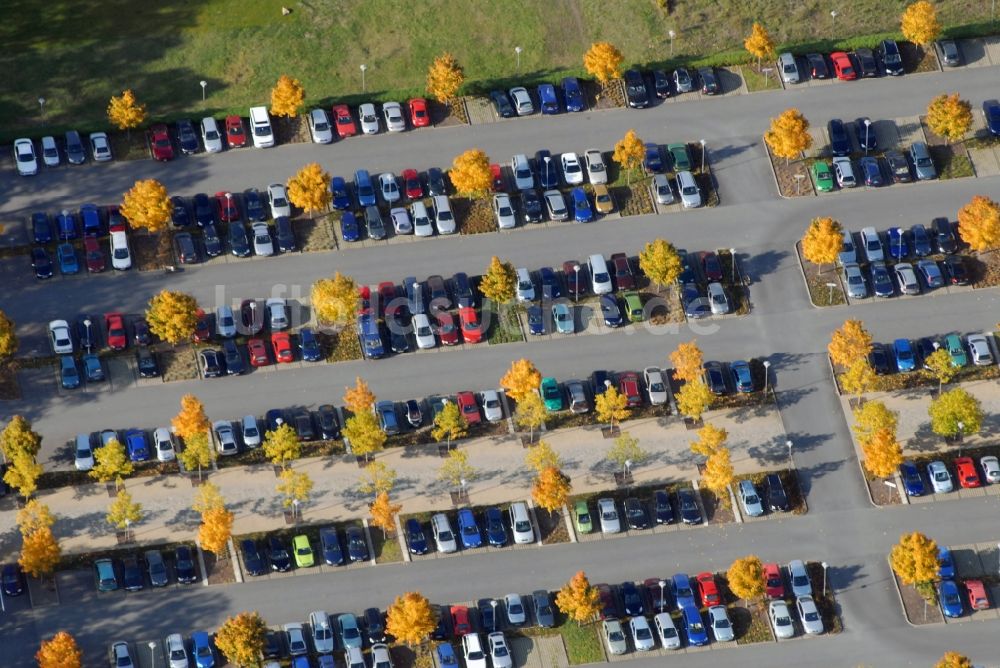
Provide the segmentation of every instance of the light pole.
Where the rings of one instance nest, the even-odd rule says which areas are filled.
[[[209,83],[205,80],[201,80],[199,83],[202,91],[202,99],[204,103],[206,99],[206,91],[207,83]]]
[[[156,664],[155,652],[156,648],[156,641],[149,641],[148,646],[150,650],[152,668],[155,668]]]
[[[763,363],[765,374],[765,386],[764,391],[766,395],[768,389],[769,377],[769,372],[770,362],[766,360]]]
[[[821,563],[823,570],[823,588],[822,590],[824,598],[826,596],[827,586],[827,575],[828,563],[824,561]]]
[[[625,460],[623,470],[623,483],[627,483],[629,477],[629,473],[632,462],[629,458],[628,460]]]
[[[733,283],[736,283],[737,276],[736,267],[736,248],[730,248],[729,250],[731,255],[732,265],[732,271]]]
[[[786,441],[786,445],[788,449],[789,462],[791,468],[794,468],[794,462],[792,456],[793,443],[790,439]]]
[[[701,138],[700,142],[702,150],[701,171],[703,174],[705,170],[706,144],[706,140]]]
[[[517,64],[517,71],[520,72],[520,56],[522,52],[522,48],[519,46],[515,46],[514,50],[516,54]]]
[[[492,630],[495,631],[496,629],[496,612],[497,602],[495,599],[491,599],[490,604],[493,612],[492,619]]]
[[[91,348],[91,333],[90,329],[92,321],[88,318],[83,321],[86,330],[87,336],[87,343],[86,345],[88,353],[90,352]]]
[[[300,515],[300,503],[298,499],[292,499],[293,509],[293,518],[297,521]]]
[[[961,451],[964,432],[964,421],[957,421],[958,434],[957,435],[959,447],[959,455],[961,455]]]
[[[835,20],[838,15],[838,13],[836,10],[832,10],[831,9],[830,14],[832,18],[833,27],[835,30]]]
[[[659,609],[661,613],[664,609],[664,590],[666,585],[666,581],[661,579],[658,583],[660,590],[660,604]]]
[[[868,156],[869,136],[871,123],[871,119],[865,118],[864,123],[866,129],[865,136],[865,155]]]
[[[549,165],[551,160],[550,156],[544,156],[545,172],[545,182],[548,182],[549,178]]]
[[[574,267],[575,285],[574,298],[574,302],[578,302],[579,290],[579,277],[580,265],[575,263]]]
[[[40,106],[40,114],[44,115],[44,106],[46,102],[45,98],[40,96],[38,99],[38,102]]]
[[[825,283],[828,288],[828,303],[832,306],[832,295],[833,291],[837,284],[832,282]]]
[[[365,75],[367,68],[367,64],[361,64],[360,69],[362,77],[362,84],[363,92],[366,92],[366,80]]]
[[[676,36],[676,32],[672,29],[668,31],[668,35],[670,39],[670,55],[672,58],[674,51],[674,40]]]
[[[467,494],[466,487],[467,482],[465,478],[461,478],[463,479],[460,479],[461,490],[461,494],[463,498],[467,498]]]
[[[796,183],[796,196],[799,196],[801,193],[801,183],[806,178],[804,174],[799,173],[794,175]]]
[[[129,540],[130,532],[130,527],[131,521],[127,518],[125,519],[126,533],[126,542],[130,541]]]

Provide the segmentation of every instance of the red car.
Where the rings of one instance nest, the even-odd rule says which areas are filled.
[[[626,398],[628,407],[640,407],[642,404],[642,397],[640,391],[639,378],[637,373],[633,372],[626,372],[621,374],[618,379],[619,386],[619,390]]]
[[[417,171],[413,169],[405,169],[402,173],[402,177],[404,185],[404,190],[406,197],[412,200],[417,200],[423,198],[423,187]]]
[[[466,391],[467,392],[459,392],[456,396],[457,403],[462,415],[470,425],[481,423],[481,414],[474,393]]]
[[[422,98],[415,98],[408,101],[407,104],[410,116],[411,124],[414,128],[421,127],[425,127],[430,125],[430,118],[428,110],[428,106],[426,100]]]
[[[721,604],[721,598],[713,574],[709,572],[702,572],[696,576],[696,580],[699,597],[704,607]]]
[[[969,605],[972,610],[985,610],[990,608],[990,603],[987,591],[982,580],[966,580],[964,583],[967,593]]]
[[[454,605],[450,607],[450,612],[455,636],[459,638],[467,634],[472,632],[472,629],[469,616],[469,611],[466,606],[458,605]]]
[[[830,57],[833,63],[835,73],[838,79],[843,80],[853,80],[857,79],[857,73],[848,53],[838,51],[831,54]]]
[[[151,127],[149,132],[150,140],[150,144],[154,159],[161,161],[168,161],[174,158],[174,151],[167,126],[164,124],[158,124]]]
[[[350,137],[357,134],[357,126],[347,105],[335,105],[332,109],[335,125],[338,135],[342,138]]]
[[[290,335],[288,332],[274,332],[271,337],[271,341],[277,362],[282,363],[289,363],[294,362],[294,357]]]
[[[104,271],[106,264],[105,257],[96,238],[91,236],[84,237],[84,251],[87,267],[89,272],[96,273]]]
[[[371,313],[371,294],[370,287],[366,285],[363,285],[358,288],[359,297],[358,310],[358,315],[366,315]]]
[[[767,563],[763,565],[763,574],[765,585],[765,590],[767,597],[774,599],[783,599],[785,596],[785,590],[784,583],[779,565],[775,563]]]
[[[956,468],[957,477],[962,488],[978,488],[982,484],[973,459],[969,457],[962,457],[954,459],[954,464]]]
[[[475,309],[471,307],[460,307],[458,312],[459,314],[460,325],[464,341],[467,343],[478,343],[482,341],[482,329]]]
[[[600,619],[614,618],[618,616],[618,606],[613,592],[610,586],[606,584],[598,584],[594,586],[598,591],[601,602],[601,610],[599,614]]]
[[[457,345],[459,342],[459,330],[455,323],[454,318],[451,313],[442,311],[436,315],[437,321],[435,332],[439,337],[443,345]]]
[[[124,350],[127,346],[128,337],[126,331],[123,316],[119,313],[109,313],[105,315],[105,324],[107,332],[107,338],[108,346],[113,350]]]
[[[490,165],[490,169],[492,178],[492,188],[494,192],[507,192],[506,183],[503,177],[500,165],[495,163]]]
[[[629,262],[628,257],[625,253],[616,253],[609,256],[614,269],[614,283],[617,290],[632,290],[636,288],[635,278]]]
[[[264,341],[259,338],[250,338],[247,343],[248,347],[251,365],[255,367],[261,367],[270,365],[270,361]]]
[[[193,339],[196,342],[206,342],[210,340],[211,336],[211,326],[209,318],[205,312],[199,308],[196,312],[197,319]]]
[[[217,205],[219,219],[224,222],[232,222],[240,219],[240,213],[236,199],[232,193],[224,192],[218,192],[215,194]]]
[[[701,261],[704,274],[708,281],[722,281],[723,277],[722,265],[716,253],[703,251],[699,254]]]
[[[231,115],[226,117],[225,122],[225,129],[227,142],[229,147],[236,148],[244,147],[247,141],[247,137],[244,127],[242,118],[237,115]]]

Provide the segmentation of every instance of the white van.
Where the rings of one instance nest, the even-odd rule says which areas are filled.
[[[256,148],[264,148],[274,146],[275,142],[273,131],[266,107],[261,106],[250,108],[250,122],[251,126],[253,143]]]
[[[610,273],[609,273],[606,262],[603,256],[599,254],[595,254],[590,256],[588,261],[591,275],[594,293],[598,295],[605,294],[609,294],[613,292],[613,287]]]
[[[533,301],[535,298],[534,286],[527,268],[518,268],[516,271],[517,284],[516,289],[516,297],[518,301],[523,302]]]
[[[523,502],[514,502],[509,508],[510,521],[514,537],[515,543],[520,544],[526,544],[534,542],[535,538],[533,528],[526,504]]]
[[[431,521],[433,534],[437,547],[438,552],[443,553],[453,553],[457,551],[457,543],[448,518],[444,513],[438,513],[433,516]]]
[[[696,182],[691,171],[682,171],[677,173],[676,179],[677,187],[684,208],[696,208],[702,206],[702,199]]]

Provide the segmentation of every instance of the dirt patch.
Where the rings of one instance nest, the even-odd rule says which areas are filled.
[[[567,525],[563,514],[560,510],[552,513],[536,506],[535,512],[539,527],[540,536],[544,545],[569,542],[569,535]]]
[[[287,117],[275,116],[273,119],[276,143],[280,145],[298,143],[304,143],[311,142],[311,138],[307,121],[305,116]]]
[[[802,254],[801,242],[796,242],[795,248],[800,266],[804,274],[812,304],[818,307],[824,307],[842,305],[846,303],[846,298],[834,264],[828,264],[820,266],[805,260]],[[836,284],[832,288],[827,284]]]
[[[464,102],[464,98],[458,98],[445,105],[433,100],[428,100],[429,110],[433,126],[444,127],[469,124],[469,119],[466,107]]]
[[[931,156],[938,173],[938,178],[943,180],[976,176],[973,167],[964,143],[951,143],[945,138],[933,132],[926,123],[926,116],[920,116],[920,120],[927,142]]]
[[[174,264],[169,234],[159,235],[152,235],[141,233],[134,233],[131,238],[131,246],[133,254],[134,266],[139,271],[147,271],[162,270],[165,266]]]
[[[939,65],[937,56],[934,48],[922,48],[910,42],[898,42],[905,73],[937,72],[941,69]]]
[[[779,193],[784,197],[794,197],[815,195],[813,184],[808,172],[812,161],[805,159],[790,161],[774,156],[765,141],[764,144],[778,185]],[[797,179],[796,175],[803,177]]]
[[[210,585],[230,584],[235,582],[235,577],[232,559],[228,556],[224,558],[217,558],[212,552],[204,551],[204,559],[207,579]]]
[[[588,99],[589,107],[593,109],[607,109],[625,107],[625,101],[624,88],[621,79],[616,79],[603,84],[595,81],[585,80],[581,81],[581,86],[584,90],[584,94]]]
[[[707,519],[710,524],[719,524],[732,523],[734,520],[734,514],[728,498],[723,503],[715,493],[707,489],[701,488],[700,491],[702,499],[702,503]]]
[[[147,139],[147,134],[141,130],[137,129],[129,133],[123,132],[114,132],[109,134],[109,138],[113,159],[119,161],[150,159],[151,155]]]
[[[329,251],[336,249],[338,245],[335,231],[340,221],[340,213],[337,212],[315,218],[301,217],[293,221],[293,230],[301,246],[303,252]]]
[[[497,228],[490,204],[485,198],[473,199],[461,197],[454,197],[451,201],[458,228],[461,234],[478,234],[495,232]]]
[[[649,322],[654,325],[664,325],[672,323],[682,323],[686,321],[683,308],[681,304],[678,286],[671,285],[662,290],[659,294],[644,292],[639,294],[644,304]]]
[[[194,349],[188,346],[171,350],[165,350],[159,353],[159,358],[164,382],[197,379],[199,375],[197,359]]]
[[[649,214],[653,214],[654,210],[647,179],[643,179],[628,185],[611,187],[610,192],[622,217]]]
[[[21,389],[17,377],[17,373],[19,366],[17,360],[13,359],[0,364],[0,400],[17,400],[22,398]]]
[[[968,264],[973,277],[973,286],[976,288],[992,287],[1000,284],[1000,254],[995,251],[988,251],[970,258]]]
[[[905,616],[912,625],[919,625],[939,623],[944,623],[943,615],[939,606],[929,602],[912,586],[901,583],[898,577],[893,572],[893,578],[901,598]]]
[[[899,496],[900,492],[896,489],[887,485],[885,479],[879,478],[870,478],[865,471],[866,482],[873,501],[877,506],[896,505],[901,503]]]

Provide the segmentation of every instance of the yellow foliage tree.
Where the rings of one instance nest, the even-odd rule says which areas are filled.
[[[437,618],[427,598],[417,592],[407,592],[401,596],[397,597],[387,610],[386,621],[386,631],[397,640],[412,646],[422,643],[437,626]]]
[[[676,378],[687,383],[702,380],[704,375],[703,366],[703,354],[697,344],[696,339],[692,341],[678,344],[677,349],[670,354],[669,358],[674,368],[674,374]]]
[[[173,418],[171,423],[175,434],[185,441],[198,434],[206,434],[211,426],[205,412],[203,403],[193,394],[184,394],[180,401],[181,411]]]
[[[14,322],[2,311],[0,311],[0,363],[8,361],[18,349],[18,340],[16,336]]]
[[[448,456],[439,469],[438,474],[438,479],[447,483],[453,487],[457,488],[462,487],[462,481],[469,482],[476,478],[477,470],[468,462],[468,454],[467,450],[455,449],[449,451]]]
[[[775,52],[775,43],[765,28],[759,22],[754,22],[750,34],[745,40],[744,45],[748,52],[752,55],[757,58],[758,63],[757,70],[761,70],[761,60],[764,58],[772,58]]]
[[[522,401],[528,393],[536,392],[541,382],[541,374],[532,362],[524,357],[513,362],[508,371],[500,380],[500,384],[508,396],[518,402]]]
[[[486,298],[497,304],[504,304],[510,302],[516,295],[516,271],[513,265],[507,261],[501,261],[499,257],[493,255],[489,267],[481,279],[479,290]]]
[[[61,558],[61,550],[51,528],[44,527],[23,536],[21,554],[19,558],[19,563],[24,572],[36,578],[42,578],[50,576],[58,565]]]
[[[797,158],[812,145],[812,137],[809,132],[809,122],[796,108],[790,108],[783,112],[777,117],[772,119],[770,128],[763,137],[773,153],[777,156],[786,159],[786,165],[789,160]]]
[[[728,505],[729,501],[727,490],[734,480],[734,474],[729,449],[721,448],[712,453],[708,458],[705,464],[702,479],[704,485],[717,496],[723,505]]]
[[[990,198],[982,195],[976,195],[964,206],[958,211],[958,231],[961,238],[974,250],[978,252],[995,249],[1000,243],[1000,206]]]
[[[642,165],[645,154],[645,148],[643,143],[634,129],[629,129],[620,141],[616,143],[612,158],[618,165],[620,169],[626,172],[627,179],[627,183],[630,183],[630,178],[633,171]]]
[[[934,433],[946,438],[953,438],[963,435],[972,435],[980,431],[984,415],[980,401],[962,387],[961,386],[940,394],[933,400],[928,408],[928,413],[931,419],[931,428]]]
[[[393,532],[395,528],[395,519],[402,508],[402,504],[392,504],[388,493],[382,492],[376,496],[375,500],[370,506],[370,512],[372,519],[372,523],[383,531],[383,537]]]
[[[6,484],[17,491],[20,496],[27,498],[33,495],[37,489],[38,479],[43,472],[43,466],[36,461],[35,457],[25,452],[18,452],[12,460],[8,461],[8,468],[2,479]]]
[[[134,466],[126,453],[124,445],[114,438],[106,444],[93,450],[95,464],[89,472],[89,476],[100,482],[108,482],[116,479],[116,485],[120,486],[122,478],[130,476],[134,470]]]
[[[290,469],[284,469],[280,475],[276,491],[284,497],[282,503],[285,508],[298,507],[305,504],[308,500],[314,486],[312,479],[307,473]]]
[[[192,506],[193,510],[204,516],[207,511],[225,506],[225,502],[220,490],[213,482],[207,482],[200,485],[195,495],[195,499]]]
[[[356,414],[346,420],[342,433],[349,443],[351,452],[356,456],[362,456],[368,459],[371,455],[381,451],[384,447],[387,436],[378,423],[372,411],[365,411]]]
[[[396,481],[397,475],[396,471],[381,461],[374,461],[365,466],[362,473],[363,477],[358,489],[364,494],[371,494],[377,496],[383,494],[389,494],[393,489]]]
[[[200,481],[202,477],[202,470],[209,467],[215,456],[215,451],[210,445],[207,431],[201,431],[189,436],[184,442],[184,448],[177,453],[177,458],[188,472],[197,468]]]
[[[926,0],[919,0],[906,7],[901,17],[901,32],[906,39],[922,47],[926,47],[937,39],[941,32],[941,26],[937,19],[935,7]]]
[[[50,639],[42,641],[35,658],[39,668],[81,668],[83,664],[83,654],[72,635],[65,631],[59,631]]]
[[[936,663],[934,668],[974,668],[973,664],[968,657],[953,651],[949,651],[944,654],[940,660]]]
[[[152,333],[163,340],[175,345],[190,338],[194,334],[198,316],[198,306],[194,297],[184,293],[175,291],[163,290],[150,300],[146,313],[146,318]]]
[[[119,210],[122,216],[127,219],[133,228],[144,228],[150,233],[158,233],[169,227],[172,222],[173,206],[166,188],[163,184],[154,179],[137,180],[131,189],[124,194],[122,203]]]
[[[109,510],[106,516],[106,521],[113,526],[119,529],[127,529],[141,520],[143,516],[143,511],[142,504],[134,501],[132,495],[124,488],[119,489],[115,498],[109,506]]]
[[[371,411],[376,401],[376,397],[367,384],[360,376],[357,376],[354,388],[345,388],[343,399],[345,405],[354,415],[362,412]]]
[[[621,68],[624,58],[620,51],[609,42],[594,42],[584,55],[583,62],[585,70],[603,84],[621,77]]]
[[[216,646],[225,656],[229,663],[238,666],[254,666],[259,665],[260,659],[264,652],[266,635],[268,628],[266,622],[256,610],[252,612],[242,612],[233,617],[228,617],[216,632],[214,640]]]
[[[839,378],[840,383],[842,390],[859,398],[874,387],[876,380],[876,375],[867,358],[860,358],[855,360]]]
[[[620,423],[629,417],[630,410],[627,404],[627,397],[612,384],[606,387],[604,392],[595,396],[595,415],[599,422],[608,424],[610,429],[614,429],[616,422]]]
[[[138,102],[134,93],[131,89],[125,89],[120,96],[112,96],[107,107],[107,116],[110,122],[120,129],[128,132],[144,123],[146,118],[146,107]]]
[[[278,428],[267,432],[262,447],[265,455],[275,466],[279,465],[287,469],[289,463],[301,456],[301,445],[297,434],[290,424],[285,423],[278,426]]]
[[[803,255],[809,261],[820,266],[822,274],[822,265],[836,261],[843,247],[843,231],[839,222],[829,217],[819,217],[813,219],[801,241]]]
[[[850,319],[845,321],[841,328],[832,332],[831,341],[828,345],[828,352],[833,363],[844,368],[848,368],[855,362],[861,359],[866,359],[872,348],[872,338],[870,334],[864,327],[863,321]]]
[[[894,430],[886,429],[879,429],[861,442],[864,459],[863,463],[866,470],[873,475],[880,478],[888,478],[897,470],[903,460],[902,448],[896,437]]]
[[[282,74],[271,92],[271,114],[290,118],[297,115],[304,102],[305,94],[304,88],[299,80]]]
[[[960,369],[952,364],[950,354],[943,348],[939,348],[929,355],[924,360],[924,364],[926,368],[922,370],[926,375],[939,381],[939,393],[943,390],[943,384],[949,383],[957,374]]]
[[[571,489],[570,481],[558,468],[551,466],[542,470],[535,479],[531,492],[535,504],[551,513],[563,508],[568,500]]]
[[[226,553],[228,542],[231,537],[234,518],[234,514],[223,506],[210,508],[202,514],[202,521],[198,531],[198,541],[201,548],[210,552],[219,557],[223,557]]]
[[[612,446],[607,453],[605,458],[609,461],[613,463],[619,468],[624,468],[626,462],[631,462],[632,466],[639,465],[649,457],[649,453],[641,448],[638,443],[638,439],[631,436],[629,432],[625,432],[616,438]]]
[[[707,422],[698,432],[698,440],[690,442],[690,448],[695,453],[707,457],[723,446],[728,437],[728,433],[725,429],[717,427]]]
[[[287,195],[291,203],[308,214],[321,212],[328,210],[332,201],[332,192],[330,188],[331,176],[317,163],[310,163],[301,168],[287,183]]]
[[[680,413],[694,421],[700,420],[703,414],[712,404],[714,400],[714,396],[702,379],[685,383],[676,394],[677,405]]]
[[[892,569],[904,584],[913,586],[929,584],[937,580],[940,564],[936,542],[918,531],[908,534],[903,534],[897,544],[892,547],[889,558]]]
[[[38,454],[41,443],[41,437],[38,433],[33,431],[31,423],[21,415],[13,415],[10,419],[0,435],[0,450],[8,461],[18,453],[25,452],[34,457]]]
[[[22,536],[25,536],[35,531],[53,526],[55,519],[48,506],[35,499],[31,499],[16,513],[16,523]]]
[[[852,412],[855,423],[853,427],[856,436],[860,442],[864,442],[879,430],[887,430],[895,434],[898,424],[898,413],[889,409],[882,401],[872,400],[866,402]]]
[[[738,597],[750,601],[761,598],[765,593],[765,581],[762,563],[759,557],[751,554],[745,557],[735,560],[727,571],[727,578],[729,589]]]
[[[428,70],[426,90],[431,97],[444,104],[448,104],[455,98],[465,79],[463,68],[451,54],[446,52],[435,58]]]
[[[556,604],[561,611],[580,625],[593,619],[601,608],[601,601],[599,591],[591,585],[584,571],[580,570],[557,592],[555,599]]]
[[[971,105],[968,101],[960,99],[959,94],[955,93],[951,95],[944,94],[934,97],[929,104],[927,110],[927,125],[935,133],[945,138],[950,142],[961,140],[971,128],[973,120]]]
[[[450,449],[450,442],[464,437],[468,434],[468,422],[455,402],[448,401],[434,418],[433,428],[431,433],[435,441],[446,440],[446,444]]]
[[[559,456],[547,441],[540,441],[529,449],[525,457],[525,464],[531,469],[540,474],[543,470],[553,467],[560,470],[562,464]]]
[[[493,180],[489,159],[485,152],[475,147],[464,152],[454,158],[449,175],[451,181],[459,195],[474,198],[483,197],[492,191]]]
[[[543,400],[537,392],[532,391],[527,394],[517,403],[514,416],[515,423],[522,428],[529,427],[529,442],[534,441],[534,431],[539,428],[544,422],[547,415]]]
[[[310,294],[310,303],[319,321],[323,323],[345,326],[353,325],[357,318],[358,306],[358,289],[354,279],[349,276],[343,275],[338,271],[332,278],[318,279],[312,286]]]
[[[663,239],[657,239],[646,244],[639,254],[639,265],[641,270],[651,281],[657,285],[657,293],[661,287],[672,284],[677,281],[683,268],[681,259],[674,245]]]

